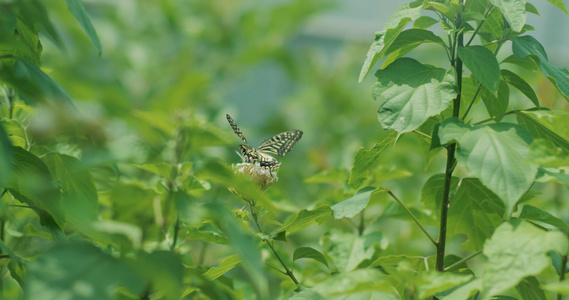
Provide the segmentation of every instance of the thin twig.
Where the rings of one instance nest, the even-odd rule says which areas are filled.
[[[385,190],[384,192],[388,193],[396,202],[400,204],[403,208],[410,216],[431,242],[436,246],[437,244],[436,240],[431,236],[425,228],[414,215],[406,206],[393,192],[389,190]]]
[[[452,269],[469,260],[481,254],[482,252],[483,251],[478,251],[456,262],[445,268],[444,269],[443,271],[447,271]]]

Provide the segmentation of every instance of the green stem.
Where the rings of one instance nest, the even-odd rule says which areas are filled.
[[[456,162],[455,159],[456,143],[455,143],[448,146],[447,160],[446,164],[441,211],[440,217],[439,238],[436,244],[437,249],[436,258],[436,271],[444,271],[444,260],[446,244],[447,222],[448,209],[450,203],[451,181]],[[456,55],[455,66],[457,76],[458,96],[454,99],[453,112],[453,117],[459,118],[461,97],[462,77],[462,72],[463,64],[461,58]],[[464,37],[462,30],[456,37],[457,47],[462,47],[464,43],[463,39]],[[461,15],[459,14],[457,18],[457,28],[461,28],[462,24]],[[462,7],[464,11],[464,0],[462,0]]]
[[[264,240],[270,248],[275,256],[278,260],[285,270],[285,272],[279,271],[286,275],[290,277],[292,281],[296,284],[297,287],[301,287],[298,281],[294,275],[291,269],[288,268],[286,264],[282,259],[274,247],[268,239],[264,239]],[[251,201],[246,201],[249,205],[252,217],[252,221],[253,223],[257,228],[258,232],[262,233],[262,231],[258,222],[258,217],[254,210],[254,203]]]
[[[171,251],[174,251],[177,241],[178,237],[178,234],[180,226],[180,222],[179,213],[177,213],[177,216],[174,229],[174,234],[173,241],[171,247]]]
[[[410,216],[431,242],[436,246],[437,244],[436,240],[431,236],[425,228],[414,215],[406,206],[392,191],[388,190],[384,191],[389,194],[396,202],[400,204],[403,208]]]
[[[358,228],[358,233],[360,236],[362,235],[365,228],[365,219],[364,214],[365,210],[362,210],[360,214],[360,222]]]
[[[482,252],[483,251],[478,251],[464,258],[449,266],[445,268],[444,267],[444,271],[447,271],[452,269],[469,260],[481,254]]]
[[[567,266],[568,260],[568,254],[566,253],[562,258],[562,260],[560,270],[559,280],[560,282],[564,280]],[[561,293],[558,293],[557,298],[557,300],[561,300],[563,298]]]

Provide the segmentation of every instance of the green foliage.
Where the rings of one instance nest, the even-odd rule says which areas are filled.
[[[539,15],[538,8],[525,0],[415,1],[399,6],[368,45],[338,46],[333,39],[324,41],[309,30],[312,17],[348,3],[292,0],[275,2],[211,1],[98,2],[17,0],[0,4],[0,299],[507,299],[542,300],[569,295],[567,202],[569,183],[569,72],[551,59],[526,22],[528,13]],[[260,139],[275,136],[274,145],[288,154],[269,167],[255,160],[239,162],[239,142],[224,118],[227,113],[237,116],[244,131]],[[305,133],[292,150],[277,133],[297,129]],[[549,2],[569,15],[562,0]]]

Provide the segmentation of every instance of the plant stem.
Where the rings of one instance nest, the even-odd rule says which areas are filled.
[[[171,251],[174,251],[177,241],[178,237],[179,228],[180,220],[179,213],[177,213],[177,216],[174,229],[174,234],[173,241],[171,247]]]
[[[562,263],[561,261],[559,280],[560,282],[564,280],[567,266],[568,260],[568,254],[566,253],[562,258]],[[563,298],[561,293],[558,293],[557,298],[557,300],[561,300]]]
[[[452,269],[458,266],[464,262],[465,262],[477,256],[483,252],[480,250],[464,258],[449,266],[443,269],[445,270],[443,271],[447,271]]]
[[[264,240],[270,248],[285,270],[285,272],[279,271],[286,275],[290,277],[292,281],[296,284],[297,287],[301,287],[298,281],[294,275],[291,269],[288,268],[286,264],[282,259],[274,247],[268,239],[264,239]],[[254,210],[254,202],[252,201],[246,201],[249,205],[251,213],[251,219],[253,223],[257,228],[258,232],[262,233],[262,231],[258,222],[258,217]]]
[[[456,164],[455,158],[456,144],[455,143],[448,146],[447,160],[446,165],[443,192],[440,219],[439,238],[436,244],[437,249],[436,258],[436,270],[441,272],[444,271],[444,260],[446,243],[447,223],[447,218],[450,201],[450,191],[452,175]],[[453,117],[459,118],[461,97],[462,75],[462,70],[463,66],[461,58],[457,56],[455,61],[454,59],[457,77],[458,95],[454,100],[453,111]],[[462,31],[457,34],[456,42],[458,47],[462,47],[464,43],[463,39],[464,36]],[[457,28],[461,28],[462,26],[461,14],[459,14],[457,18]],[[463,0],[461,4],[464,11],[464,0]]]
[[[388,190],[384,191],[389,194],[395,201],[401,205],[404,209],[411,217],[418,226],[435,246],[438,245],[436,241],[428,232],[414,215],[404,204],[392,191]]]

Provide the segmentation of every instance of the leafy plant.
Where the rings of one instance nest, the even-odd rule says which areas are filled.
[[[324,62],[320,54],[299,48],[294,36],[301,23],[327,6],[327,2],[299,0],[259,5],[238,1],[164,1],[142,5],[82,3],[78,0],[45,3],[34,0],[19,0],[0,3],[0,78],[4,92],[0,126],[0,293],[2,299],[532,299],[550,299],[567,295],[568,224],[564,220],[569,141],[566,111],[543,107],[553,102],[559,108],[569,96],[569,72],[552,64],[541,44],[529,32],[526,15],[539,13],[531,3],[522,0],[416,1],[400,6],[375,36],[360,72],[360,82],[375,72],[371,94],[378,102],[361,101],[360,86],[352,86],[355,63]],[[248,72],[267,64],[282,71],[281,77],[295,84],[274,117],[266,118],[267,127],[243,117],[247,133],[274,137],[260,149],[241,147],[245,160],[235,165],[238,137],[248,144],[238,128],[224,119],[233,107],[222,96],[233,98],[237,92],[225,90]],[[546,77],[562,99],[544,101],[543,93],[531,83]],[[282,161],[262,155],[287,153],[292,147],[282,140],[299,142]],[[549,2],[568,14],[561,0]],[[266,116],[249,104],[247,113]],[[351,145],[367,144],[352,155]],[[356,57],[352,52],[348,49],[338,57]]]

